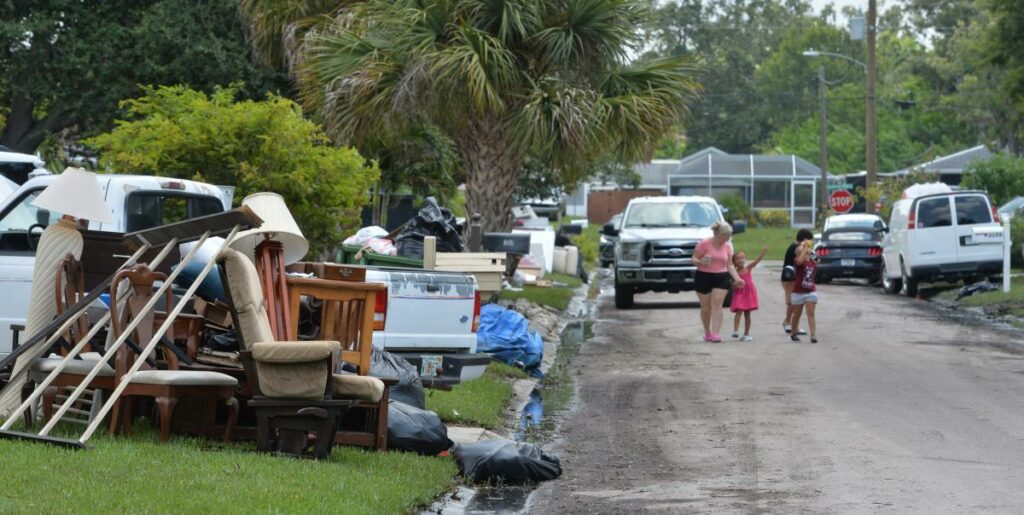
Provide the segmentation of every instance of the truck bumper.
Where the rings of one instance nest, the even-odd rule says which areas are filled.
[[[673,292],[694,290],[694,279],[696,271],[696,267],[644,267],[640,268],[616,268],[616,281],[618,285],[634,286],[638,291],[668,291]]]
[[[452,353],[399,351],[394,353],[409,362],[420,371],[422,381],[425,387],[445,388],[465,381],[469,381],[481,377],[492,360],[489,355],[472,353]],[[430,377],[424,376],[423,362],[425,357],[440,357],[442,361],[439,375]]]

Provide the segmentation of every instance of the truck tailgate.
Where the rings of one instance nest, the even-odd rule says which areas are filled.
[[[407,349],[425,350],[432,349],[452,351],[476,352],[476,334],[472,331],[475,304],[476,280],[472,274],[431,271],[403,271],[387,269],[388,298],[385,330],[375,332],[374,345],[392,351]],[[374,274],[367,275],[367,280],[374,280]]]

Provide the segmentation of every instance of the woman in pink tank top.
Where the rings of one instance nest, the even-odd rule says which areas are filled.
[[[698,243],[693,254],[693,261],[698,269],[695,275],[695,287],[701,306],[701,319],[705,333],[704,342],[722,342],[719,333],[723,318],[723,303],[732,286],[743,287],[744,281],[739,277],[732,260],[733,249],[729,241],[732,234],[731,225],[720,221],[712,227],[713,236]]]

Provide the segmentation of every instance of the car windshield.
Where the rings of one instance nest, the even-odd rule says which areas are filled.
[[[840,229],[861,228],[869,230],[873,230],[882,222],[880,218],[859,218],[837,219],[833,218],[827,220],[825,230]]]
[[[1024,197],[1017,197],[1012,200],[1008,202],[998,209],[999,214],[1012,214],[1023,206],[1024,206]]]
[[[715,204],[707,202],[681,202],[677,203],[661,202],[639,203],[630,207],[624,227],[628,228],[635,227],[661,228],[672,227],[709,227],[719,220],[719,211]]]

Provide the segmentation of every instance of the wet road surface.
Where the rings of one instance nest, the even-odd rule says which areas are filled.
[[[610,295],[603,293],[593,337],[573,361],[579,404],[563,423],[564,439],[558,449],[566,472],[560,480],[544,484],[531,498],[527,510],[536,513],[619,513],[639,511],[769,513],[909,513],[1024,512],[1024,356],[1006,334],[960,323],[921,301],[883,295],[879,289],[841,283],[820,287],[818,344],[792,343],[781,329],[782,305],[777,266],[768,264],[755,271],[762,309],[754,314],[753,342],[703,343],[694,293],[638,295],[636,309],[616,311]]]

